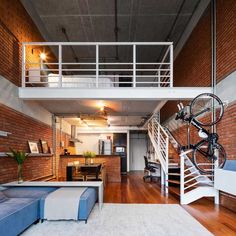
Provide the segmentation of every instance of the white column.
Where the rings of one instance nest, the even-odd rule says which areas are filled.
[[[59,87],[62,87],[62,46],[60,43],[58,46],[58,62],[59,76],[59,85],[58,83]]]
[[[136,87],[136,46],[134,43],[133,48],[133,87]]]
[[[173,45],[174,44],[170,45],[170,87],[173,87]]]
[[[162,186],[165,185],[165,174],[164,173],[162,165],[161,168],[161,184]]]
[[[184,192],[184,156],[182,155],[180,155],[180,203],[183,204]]]
[[[127,134],[127,172],[131,171],[130,170],[130,132],[128,129]]]
[[[100,45],[96,44],[96,88],[98,88],[99,84],[99,80],[98,82],[99,78],[99,46]]]
[[[25,87],[25,45],[23,42],[22,47],[22,87]]]

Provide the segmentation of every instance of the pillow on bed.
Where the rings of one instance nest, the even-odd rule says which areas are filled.
[[[5,194],[1,191],[0,192],[0,203],[1,203],[7,200],[8,199]]]

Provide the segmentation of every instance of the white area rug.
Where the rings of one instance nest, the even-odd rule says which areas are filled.
[[[88,223],[71,221],[47,221],[32,226],[22,234],[25,236],[93,236],[206,236],[213,235],[179,205],[175,204],[104,204],[102,211],[100,212],[97,205],[94,208],[88,220]]]

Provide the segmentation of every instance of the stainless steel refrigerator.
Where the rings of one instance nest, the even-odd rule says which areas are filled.
[[[112,153],[112,140],[108,139],[100,139],[99,142],[99,154],[102,155],[111,155]]]

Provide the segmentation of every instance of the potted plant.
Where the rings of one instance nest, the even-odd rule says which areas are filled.
[[[17,175],[18,179],[18,183],[22,183],[23,182],[22,173],[22,166],[25,160],[28,156],[29,155],[24,152],[25,151],[14,150],[10,148],[10,152],[12,153],[7,154],[8,156],[12,158],[17,162],[18,166]]]
[[[94,158],[96,155],[96,153],[91,151],[87,151],[83,153],[83,155],[85,159],[85,163],[86,165],[90,164],[91,158]]]

